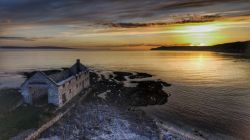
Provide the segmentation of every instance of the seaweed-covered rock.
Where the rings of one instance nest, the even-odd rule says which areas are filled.
[[[97,82],[92,82],[96,84],[92,86],[94,90],[97,94],[105,94],[105,96],[104,100],[108,101],[109,102],[127,106],[138,106],[157,105],[161,105],[167,102],[167,100],[170,95],[166,93],[163,89],[163,88],[171,85],[167,83],[159,80],[151,79],[152,75],[144,73],[139,73],[119,72],[114,72],[115,77],[108,79],[103,79],[101,74],[93,74],[92,80],[95,81],[98,77],[95,77],[99,75],[99,79],[101,78],[101,80]],[[123,82],[138,85],[136,86],[126,87],[122,84],[125,83]],[[147,79],[142,79],[142,78],[146,78]],[[98,96],[101,97],[103,96]]]
[[[168,94],[163,91],[163,87],[165,85],[169,86],[168,84],[163,82],[161,81],[140,81],[142,82],[138,82],[138,86],[132,92],[130,97],[131,99],[131,105],[136,106],[154,105],[160,105],[166,103],[169,96],[169,94]],[[164,83],[164,85],[162,84]]]
[[[152,76],[152,75],[146,73],[142,73],[138,72],[136,75],[132,75],[128,78],[132,79],[143,78],[153,77]]]
[[[126,72],[116,72],[118,71],[114,72],[115,76],[114,79],[118,80],[119,81],[126,81],[125,75],[126,76],[132,76],[132,73]]]

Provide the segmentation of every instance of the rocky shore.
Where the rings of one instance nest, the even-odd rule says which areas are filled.
[[[92,79],[91,81],[93,92],[99,97],[100,97],[106,101],[112,103],[125,106],[139,106],[156,105],[160,105],[166,103],[168,98],[171,95],[166,93],[163,90],[164,87],[170,86],[171,85],[167,83],[156,79],[151,75],[143,73],[116,72],[108,72],[104,73],[92,72],[91,75]]]
[[[156,78],[150,74],[133,72],[103,71],[93,70],[90,72],[91,82],[91,93],[83,100],[78,100],[77,104],[60,120],[40,135],[40,139],[45,140],[56,139],[66,139],[70,140],[81,139],[107,139],[146,140],[170,140],[174,139],[179,140],[185,140],[189,138],[177,134],[166,130],[162,130],[159,126],[160,123],[146,115],[146,113],[136,107],[152,105],[161,105],[167,103],[170,94],[166,93],[163,89],[171,85]],[[60,71],[58,70],[49,70],[44,72],[48,74]],[[21,73],[27,77],[31,76],[34,72],[29,73]]]
[[[92,93],[85,99],[77,104],[69,113],[53,126],[43,133],[40,138],[44,140],[47,139],[91,139],[95,140],[104,139],[121,139],[132,140],[137,139],[137,140],[180,139],[185,139],[184,137],[169,133],[162,133],[161,129],[158,126],[156,121],[146,115],[143,111],[136,108],[137,106],[158,105],[167,103],[167,100],[170,95],[164,92],[162,89],[171,85],[167,83],[156,79],[151,75],[144,73],[128,72],[96,71],[91,71],[91,77]]]

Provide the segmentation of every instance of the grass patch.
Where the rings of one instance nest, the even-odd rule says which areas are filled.
[[[22,106],[17,107],[21,100],[22,99],[20,93],[15,89],[3,89],[0,92],[0,140],[4,139],[8,139],[12,137],[25,130],[32,128],[36,128],[40,126],[45,122],[49,120],[54,114],[52,112],[53,109],[48,105],[42,107],[26,106],[20,105]]]
[[[21,96],[16,89],[4,89],[0,90],[0,108],[1,114],[4,113],[8,112],[10,110],[17,105],[17,103],[21,100]]]

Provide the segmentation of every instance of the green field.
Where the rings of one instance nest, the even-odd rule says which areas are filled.
[[[0,140],[3,140],[8,139],[27,129],[36,128],[53,116],[53,114],[49,105],[39,107],[24,105],[21,104],[22,98],[20,94],[17,89],[1,89],[0,92]]]

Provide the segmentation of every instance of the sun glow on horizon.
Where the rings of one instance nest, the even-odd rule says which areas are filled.
[[[197,26],[190,26],[186,27],[186,32],[193,33],[206,32],[210,32],[215,31],[219,29],[219,27],[215,25],[199,25]]]
[[[212,22],[214,23],[206,23],[198,24],[200,23],[194,24],[185,24],[187,25],[179,26],[175,27],[173,31],[171,32],[178,34],[178,38],[176,38],[176,42],[180,42],[184,44],[191,44],[188,46],[209,46],[213,45],[218,44],[225,40],[226,36],[224,33],[223,29],[226,27],[223,25],[227,23],[216,22]]]
[[[188,46],[206,46],[208,44],[204,43],[199,43],[201,44],[191,44]]]
[[[210,23],[208,24],[191,24],[191,25],[189,24],[180,26],[176,26],[176,28],[171,32],[174,33],[199,33],[210,32],[217,31],[223,28],[222,24],[223,25],[224,24],[218,23]]]

